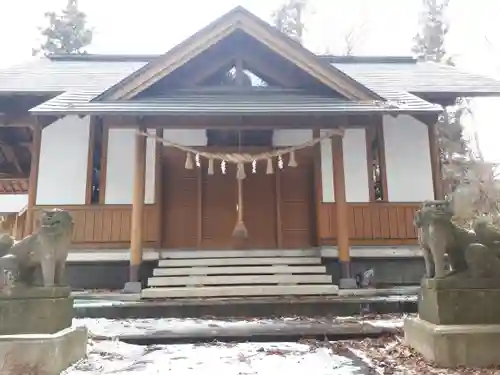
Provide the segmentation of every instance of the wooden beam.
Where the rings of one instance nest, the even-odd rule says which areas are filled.
[[[147,138],[139,134],[135,134],[135,148],[134,179],[131,224],[130,263],[130,267],[129,282],[139,282],[139,272],[142,261],[143,245],[143,225],[144,209],[145,187],[146,154]],[[143,132],[147,129],[141,129]]]
[[[234,59],[233,55],[228,57],[220,60],[220,62],[216,65],[212,65],[197,72],[188,77],[185,81],[182,82],[182,87],[192,88],[198,85],[227,66],[228,71],[232,66]]]
[[[0,128],[25,128],[34,126],[38,125],[35,117],[30,115],[13,113],[0,113]]]
[[[99,186],[99,204],[105,204],[106,183],[107,179],[108,152],[108,147],[109,129],[102,124],[101,123],[102,129],[101,157],[100,164],[101,166]]]
[[[429,143],[430,153],[431,167],[433,179],[434,197],[437,200],[443,199],[444,195],[443,188],[441,168],[441,163],[439,146],[437,136],[437,123],[428,124],[428,129]]]
[[[201,249],[203,245],[203,186],[203,174],[204,168],[203,166],[200,168],[196,168],[197,190],[196,192],[197,196],[196,198],[197,202],[197,236],[196,234],[197,240],[197,249]],[[208,162],[207,165],[208,167]]]
[[[14,165],[17,171],[22,175],[23,171],[18,159],[12,146],[9,145],[3,142],[0,142],[0,147],[4,156],[7,161],[8,162]]]
[[[281,192],[282,186],[281,175],[282,175],[281,171],[277,165],[275,165],[275,189],[276,211],[276,221],[277,243],[277,248],[283,248],[283,233],[282,212],[281,208],[282,204],[282,196]],[[293,188],[291,185],[287,188]]]
[[[33,230],[34,222],[34,210],[36,203],[37,189],[39,170],[39,163],[41,147],[42,133],[42,126],[34,126],[32,129],[32,147],[30,171],[29,179],[28,196],[27,212],[26,223],[26,229],[25,234],[31,234]]]
[[[332,139],[333,176],[334,180],[334,192],[337,223],[337,243],[339,255],[339,260],[341,264],[341,277],[344,279],[351,279],[350,264],[351,256],[350,255],[349,232],[348,221],[348,205],[346,200],[345,181],[343,150],[343,140],[341,136],[334,136]]]
[[[312,129],[310,128],[326,129],[338,127],[356,127],[361,128],[365,124],[370,123],[372,116],[364,115],[350,116],[316,115],[312,114],[306,115],[295,115],[291,114],[275,115],[232,115],[210,116],[199,114],[201,115],[183,116],[158,116],[144,117],[143,122],[144,126],[150,129],[156,128],[193,129],[231,129],[235,130],[242,129],[274,129],[279,128],[288,129],[292,128],[301,129]],[[130,117],[124,116],[110,116],[105,118],[105,123],[112,128],[132,128]]]
[[[274,81],[285,88],[299,88],[305,83],[298,80],[297,74],[291,74],[290,69],[284,69],[280,66],[273,64],[266,63],[264,56],[256,52],[252,51],[252,54],[246,51],[241,54],[243,60],[247,63],[249,70],[260,76],[264,79],[269,79]]]
[[[97,128],[98,120],[96,117],[92,117],[90,121],[89,134],[88,150],[87,161],[87,170],[86,185],[85,200],[85,204],[92,204],[92,194],[93,180],[94,172],[93,174],[94,164],[94,155],[98,130]]]
[[[321,210],[322,198],[323,194],[322,189],[322,183],[321,160],[321,143],[319,143],[314,146],[313,154],[314,172],[314,190],[315,212],[315,216],[316,220],[315,225],[316,230],[316,234],[315,238],[317,247],[321,244],[321,230],[322,225],[321,221],[322,219]],[[320,129],[313,129],[313,138],[320,138],[321,133]]]
[[[163,146],[160,142],[155,142],[155,202],[155,206],[157,210],[158,239],[157,248],[161,250],[162,244],[162,236],[161,234],[163,230],[163,214],[164,210],[163,203],[164,205],[163,196]],[[156,129],[156,136],[163,139],[163,129]]]

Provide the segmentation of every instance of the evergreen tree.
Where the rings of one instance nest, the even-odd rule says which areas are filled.
[[[460,97],[454,105],[447,107],[437,126],[437,137],[440,149],[443,177],[445,181],[445,187],[446,193],[450,193],[459,183],[467,167],[458,164],[463,163],[469,164],[471,157],[471,151],[468,144],[464,138],[464,133],[461,119],[469,110],[468,100]],[[414,38],[414,46],[412,50],[420,61],[443,63],[453,65],[453,61],[447,55],[445,44],[445,39],[449,29],[446,19],[446,13],[450,0],[423,0],[423,8],[420,18],[420,30]]]
[[[282,5],[273,12],[271,16],[273,25],[281,31],[300,43],[303,43],[303,36],[305,28],[303,17],[304,17],[304,13],[308,5],[308,0],[287,0]]]
[[[421,29],[414,39],[415,44],[412,50],[417,56],[421,60],[425,61],[442,62],[446,55],[445,42],[445,38],[449,28],[445,18],[449,0],[423,0],[423,9],[420,15],[420,21]]]
[[[68,0],[67,6],[60,13],[52,12],[45,13],[45,17],[48,21],[48,27],[39,29],[44,40],[40,47],[32,51],[34,55],[42,54],[46,55],[55,54],[78,54],[85,53],[83,48],[91,43],[93,35],[92,29],[87,27],[87,23],[86,14],[78,9],[78,0]]]

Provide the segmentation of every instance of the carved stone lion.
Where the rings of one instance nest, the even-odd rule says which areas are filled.
[[[36,285],[47,286],[64,285],[65,266],[72,236],[74,224],[71,216],[67,211],[59,209],[42,210],[40,217],[40,228],[34,233],[15,243],[8,249],[7,254],[0,258],[0,267],[3,271],[4,275],[8,274],[13,275],[14,283],[20,283],[28,285]]]
[[[442,278],[451,276],[481,278],[500,277],[500,230],[485,219],[477,219],[471,231],[456,225],[453,221],[453,210],[450,201],[423,202],[421,209],[415,213],[414,223],[418,230],[418,239],[424,255],[427,278]],[[445,260],[447,254],[451,272],[447,272]]]
[[[446,274],[446,254],[448,258],[453,273],[464,271],[467,267],[465,259],[465,250],[469,244],[473,242],[473,234],[453,224],[452,220],[453,214],[449,201],[432,201],[430,202],[424,202],[420,210],[415,213],[414,223],[418,232],[418,240],[423,252],[425,262],[427,278],[443,278]]]

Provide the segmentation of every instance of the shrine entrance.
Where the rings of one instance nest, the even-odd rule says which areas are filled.
[[[209,160],[205,158],[197,159],[192,169],[186,167],[186,153],[174,147],[164,146],[162,160],[163,190],[163,242],[162,247],[176,249],[196,248],[201,249],[232,249],[237,246],[233,234],[238,218],[239,202],[238,195],[238,183],[241,183],[243,213],[243,221],[248,234],[244,242],[245,249],[308,248],[315,245],[314,178],[313,148],[306,148],[298,151],[295,155],[297,166],[289,168],[277,159],[271,160],[270,164],[262,161],[257,164],[247,163],[243,164],[245,178],[238,181],[238,165],[231,163],[209,165]],[[236,146],[230,141],[231,135],[219,133],[209,133],[207,145],[202,151],[213,153],[246,153],[254,155],[272,150],[272,146],[266,145],[262,137],[269,137],[268,133],[257,134],[253,131],[248,131],[246,138],[240,134],[239,141],[240,145]],[[215,137],[225,137],[226,141],[214,141]]]
[[[235,247],[235,241],[232,236],[238,213],[238,190],[235,165],[228,164],[226,174],[218,173],[211,175],[207,175],[207,168],[201,168],[202,176],[202,213],[203,217],[202,230],[202,248],[211,249],[229,249]],[[276,194],[276,176],[266,174],[264,170],[259,173],[252,173],[251,165],[245,165],[246,178],[242,182],[243,204],[244,208],[243,219],[248,232],[248,237],[245,241],[245,245],[250,248],[271,249],[277,247]]]

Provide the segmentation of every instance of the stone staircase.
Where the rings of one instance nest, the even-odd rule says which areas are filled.
[[[321,258],[318,250],[221,250],[214,251],[192,250],[175,250],[163,251],[160,257],[158,267],[154,270],[153,275],[148,281],[148,288],[143,290],[142,295],[143,299],[196,298],[254,297],[265,296],[301,296],[334,295],[338,294],[338,287],[332,283],[332,277],[326,273],[326,267],[321,264]]]

